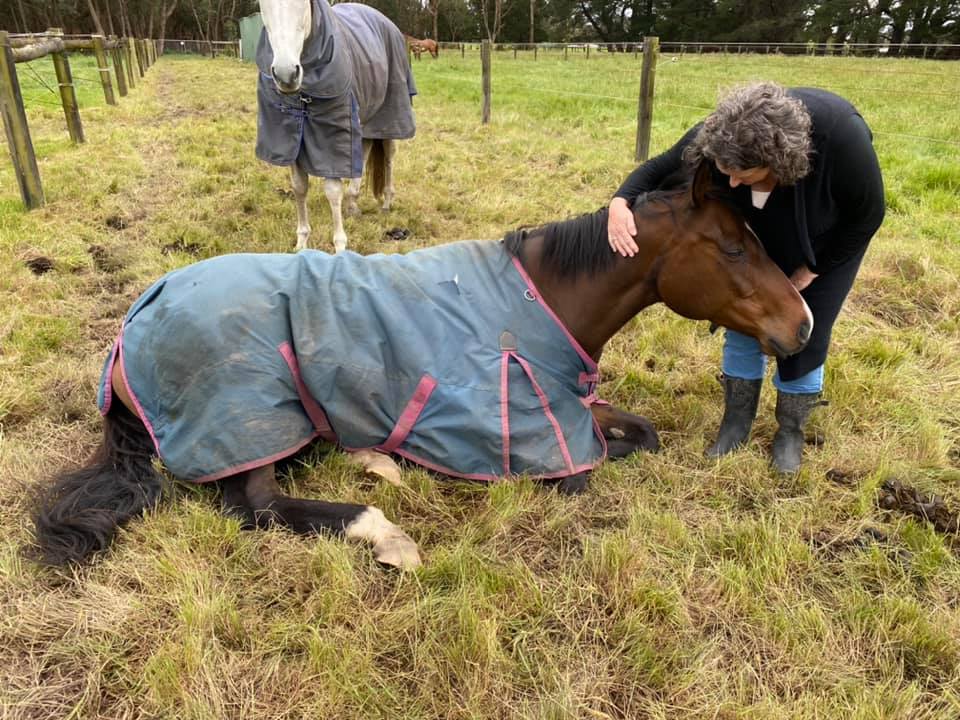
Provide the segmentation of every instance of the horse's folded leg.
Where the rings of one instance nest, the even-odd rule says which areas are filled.
[[[589,481],[589,470],[581,473],[563,478],[558,481],[556,485],[557,492],[564,495],[576,495],[584,493],[587,489]]]
[[[397,526],[387,520],[379,508],[369,507],[344,529],[346,538],[366,540],[372,544],[375,559],[380,563],[408,570],[418,567],[422,564],[416,543]]]
[[[657,452],[660,447],[659,437],[653,424],[644,417],[621,410],[610,405],[598,405],[591,407],[594,417],[599,425],[608,444],[608,457],[615,459],[621,458],[639,450]]]
[[[226,516],[234,518],[241,522],[241,527],[246,530],[256,529],[257,524],[255,515],[247,500],[245,492],[246,477],[241,475],[227,478],[220,481],[220,487],[222,495],[221,506],[222,513]]]
[[[360,450],[347,455],[348,462],[360,466],[368,476],[379,477],[396,486],[402,486],[401,472],[399,467],[392,457],[383,453],[372,450]]]

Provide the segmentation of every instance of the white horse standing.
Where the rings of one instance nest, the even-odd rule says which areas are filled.
[[[310,231],[306,202],[310,174],[324,178],[324,190],[332,211],[334,251],[344,251],[348,240],[343,226],[342,207],[345,185],[348,215],[361,213],[357,200],[365,165],[375,197],[382,198],[382,211],[389,211],[393,198],[392,164],[396,140],[413,137],[415,129],[411,98],[416,92],[410,68],[404,36],[390,20],[370,6],[343,2],[331,8],[325,0],[259,0],[264,28],[256,55],[259,69],[257,157],[270,163],[290,167],[298,217],[297,249],[308,248]]]

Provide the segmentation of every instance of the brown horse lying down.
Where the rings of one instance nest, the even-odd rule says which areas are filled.
[[[687,189],[650,194],[634,208],[640,253],[629,259],[609,251],[605,212],[509,234],[499,251],[506,266],[528,283],[510,293],[522,307],[542,309],[554,331],[559,327],[592,373],[573,380],[590,386],[578,412],[587,413],[586,432],[603,434],[607,455],[616,459],[641,449],[657,450],[660,442],[650,421],[595,400],[596,365],[607,341],[643,308],[660,301],[687,318],[704,319],[755,337],[767,353],[785,357],[803,349],[812,331],[812,315],[794,286],[770,260],[737,211],[709,191],[710,171],[704,164]],[[244,355],[244,338],[265,335],[246,311],[233,314],[237,335],[228,336],[225,324],[199,338],[182,314],[162,311],[177,343],[168,362],[161,352],[136,356],[137,344],[126,345],[103,383],[107,398],[103,444],[85,467],[57,477],[40,497],[35,515],[37,559],[54,566],[81,561],[109,546],[117,527],[159,501],[163,479],[151,463],[158,450],[170,469],[190,466],[208,446],[222,448],[253,428],[253,442],[279,429],[268,415],[252,415],[250,403],[234,401],[230,417],[214,409],[206,422],[191,421],[177,432],[195,433],[177,447],[179,465],[164,450],[163,426],[157,431],[157,409],[167,397],[134,389],[131,372],[153,373],[180,394],[224,373],[227,363],[215,364],[210,374],[192,357],[222,351],[241,357],[252,392],[266,397],[269,410],[303,415],[308,439],[323,434],[326,389],[315,382],[306,393],[300,389],[320,365],[299,355],[299,370],[292,360],[282,379]],[[226,511],[239,515],[247,527],[285,526],[298,533],[327,532],[372,543],[377,561],[408,568],[420,564],[417,545],[376,507],[292,498],[283,493],[274,476],[274,461],[297,450],[293,448],[258,461],[233,463],[226,470],[178,472],[183,479],[220,483]],[[503,466],[511,468],[510,429],[533,409],[513,417],[505,408],[476,411],[471,425],[446,416],[451,404],[446,396],[419,420],[417,414],[387,418],[410,434],[423,421],[430,429],[421,443],[436,442],[436,433],[453,431],[464,455],[482,446],[499,454],[500,435],[482,430],[491,413],[503,431]],[[452,303],[462,298],[467,308],[504,303],[502,294],[484,300],[476,286],[461,287],[456,277],[439,284]],[[567,459],[568,472],[549,475],[563,493],[583,492],[589,473]],[[505,388],[512,358],[527,368],[536,359],[523,357],[510,332],[503,332],[496,352],[504,351],[502,382]],[[313,345],[326,358],[346,355],[327,334],[301,336],[298,353]],[[296,308],[296,295],[312,293],[303,279],[273,292],[273,276],[267,276],[269,296]],[[379,279],[361,272],[334,284],[344,302]],[[286,267],[284,256],[226,256],[204,262],[215,263],[231,258]],[[562,428],[537,382],[533,384],[559,439],[573,427]],[[353,269],[386,268],[384,256],[352,257]],[[380,341],[388,358],[399,358],[410,350],[404,340]],[[369,445],[421,461],[399,444],[378,438]],[[419,251],[417,268],[406,266],[405,275],[429,264],[449,246],[439,246],[436,253]],[[249,286],[241,286],[225,299],[230,308],[243,308]],[[128,321],[123,342],[135,327],[152,334],[156,320]],[[328,417],[344,446],[353,447],[344,425],[333,414]],[[386,360],[368,379],[402,374]],[[427,346],[428,355],[451,354],[450,342]],[[456,328],[441,328],[438,337],[471,337]],[[294,388],[293,395],[281,400],[275,387]],[[551,363],[563,348],[549,347],[546,361]],[[163,292],[163,282],[144,295],[145,299]],[[366,403],[366,391],[353,394]],[[316,262],[331,256],[315,253]],[[602,460],[602,450],[589,460]],[[345,312],[334,303],[331,312]]]
[[[418,60],[419,60],[422,52],[427,51],[435,60],[438,56],[438,46],[437,42],[431,39],[418,39],[405,34],[408,46]]]

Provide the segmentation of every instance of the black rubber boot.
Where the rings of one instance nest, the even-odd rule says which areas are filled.
[[[742,446],[747,441],[757,410],[763,379],[749,380],[723,375],[721,381],[725,390],[725,410],[716,442],[707,449],[706,456],[714,458],[722,456]]]
[[[779,425],[773,441],[773,464],[781,474],[792,474],[797,472],[800,468],[805,441],[804,427],[812,408],[821,404],[819,393],[801,394],[794,394],[778,391],[775,415]]]

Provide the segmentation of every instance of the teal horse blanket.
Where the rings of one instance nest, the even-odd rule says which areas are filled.
[[[591,468],[605,457],[606,445],[589,409],[596,400],[597,367],[545,303],[520,264],[498,241],[467,241],[396,255],[363,256],[353,253],[243,254],[220,256],[173,271],[155,283],[133,305],[104,368],[97,404],[105,414],[112,403],[110,378],[114,363],[120,363],[124,382],[165,466],[179,479],[208,482],[279,460],[320,436],[347,449],[378,449],[448,475],[480,480],[521,473],[539,477],[566,477]]]

